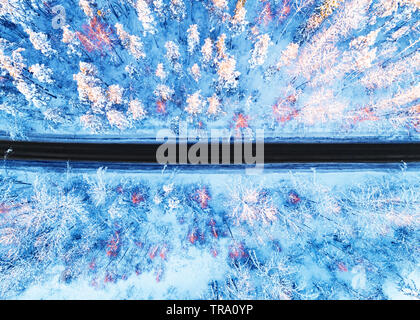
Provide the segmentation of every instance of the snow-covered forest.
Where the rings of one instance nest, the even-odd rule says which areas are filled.
[[[79,137],[145,139],[154,139],[158,129],[169,128],[178,134],[179,121],[187,121],[198,135],[212,128],[220,128],[250,134],[256,129],[264,129],[266,137],[278,139],[298,138],[303,139],[317,138],[403,140],[419,140],[419,31],[419,0],[169,0],[60,0],[54,1],[2,0],[0,7],[0,134],[15,139],[39,137]]]
[[[420,142],[420,25],[418,0],[19,0],[0,0],[0,139],[81,141],[88,139],[108,141],[152,141],[163,127],[179,135],[182,121],[200,138],[211,129],[224,129],[235,134],[253,136],[257,129],[264,129],[266,139],[277,141],[330,141],[335,140]],[[0,299],[96,299],[420,299],[420,164],[274,165],[258,175],[246,175],[243,168],[168,167],[113,164],[49,163],[9,161],[6,154],[0,164]]]
[[[61,165],[50,167],[10,163],[0,170],[0,298],[59,298],[229,299],[418,299],[420,280],[419,262],[420,184],[419,168],[415,165],[358,165],[291,168],[285,167],[266,168],[263,175],[246,176],[241,168],[214,171],[180,168],[171,169],[120,167],[112,169],[72,168]]]

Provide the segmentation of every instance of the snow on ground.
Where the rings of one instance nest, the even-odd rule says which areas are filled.
[[[179,135],[179,121],[185,122],[201,136],[212,128],[233,130],[233,134],[255,134],[255,129],[264,129],[266,138],[279,139],[333,139],[419,140],[419,1],[357,0],[272,0],[204,1],[182,0],[173,1],[113,0],[66,1],[52,0],[39,2],[18,0],[5,2],[0,8],[0,136],[16,139],[103,139],[154,140],[159,129],[167,128]]]
[[[418,166],[378,165],[271,166],[260,175],[247,176],[241,168],[201,170],[182,167],[163,170],[159,167],[111,167],[97,170],[91,166],[66,167],[59,164],[52,166],[6,162],[0,172],[1,186],[0,213],[0,297],[10,299],[325,299],[419,299],[419,173]]]

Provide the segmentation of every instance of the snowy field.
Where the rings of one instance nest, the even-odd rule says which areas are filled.
[[[419,242],[420,212],[420,170],[416,165],[317,165],[267,167],[262,175],[247,176],[241,168],[197,170],[180,167],[163,170],[159,167],[102,168],[98,170],[78,164],[73,169],[62,164],[53,166],[44,164],[8,162],[0,170],[0,298],[15,299],[307,299],[418,299],[420,295]]]
[[[254,135],[256,129],[264,129],[266,137],[280,140],[295,139],[362,139],[416,141],[420,140],[419,77],[420,60],[419,45],[419,1],[413,0],[203,0],[58,0],[54,1],[6,0],[0,2],[0,136],[16,139],[101,139],[154,140],[158,130],[168,128],[179,135],[179,121],[187,121],[195,136],[201,136],[211,128],[232,130],[236,134]]]

